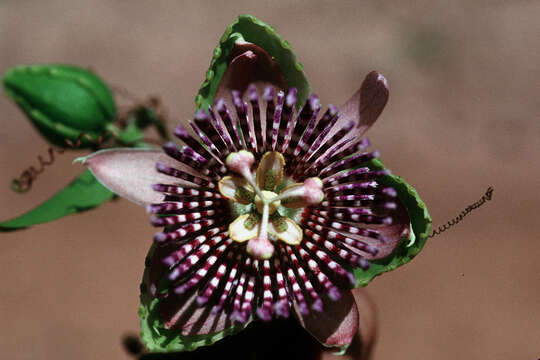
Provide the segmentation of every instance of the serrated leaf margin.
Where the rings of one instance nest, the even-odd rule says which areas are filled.
[[[311,88],[306,75],[301,64],[297,60],[288,42],[277,33],[274,28],[253,16],[252,15],[244,14],[235,19],[226,29],[214,51],[213,55],[209,68],[206,73],[206,78],[200,88],[196,96],[195,101],[198,110],[200,109],[207,110],[209,105],[213,105],[215,95],[219,84],[228,66],[230,54],[234,46],[235,40],[243,40],[259,46],[269,53],[276,62],[278,66],[285,78],[289,87],[295,87],[299,90],[297,95],[298,99],[297,103],[300,105],[304,103],[311,92]]]

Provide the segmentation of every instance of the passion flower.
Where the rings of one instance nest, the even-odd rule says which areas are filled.
[[[386,104],[389,94],[386,79],[377,72],[368,73],[359,90],[340,108],[331,105],[324,110],[317,96],[311,94],[304,103],[300,98],[300,90],[289,85],[275,59],[262,48],[236,36],[228,65],[215,89],[214,105],[197,111],[190,125],[194,133],[179,125],[173,134],[184,144],[167,143],[162,150],[125,149],[100,151],[83,160],[103,184],[118,194],[147,207],[153,225],[165,228],[154,236],[154,244],[148,256],[142,288],[141,311],[143,341],[150,350],[189,350],[209,344],[241,329],[253,319],[268,320],[293,316],[322,343],[328,346],[347,347],[358,330],[359,315],[350,289],[365,283],[358,274],[368,271],[373,261],[377,269],[368,278],[403,264],[416,254],[403,256],[403,247],[425,239],[428,229],[422,228],[409,215],[427,214],[422,204],[410,201],[413,191],[396,181],[376,159],[380,153],[369,150],[370,142],[361,136],[375,121]],[[410,194],[402,195],[404,187]]]

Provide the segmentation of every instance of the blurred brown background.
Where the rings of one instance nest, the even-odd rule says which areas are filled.
[[[169,128],[193,115],[194,97],[202,81],[213,49],[226,26],[240,13],[250,13],[273,25],[292,45],[322,103],[340,104],[357,89],[366,73],[375,68],[387,77],[391,90],[390,101],[378,122],[368,134],[387,166],[415,186],[428,206],[436,225],[444,222],[481,196],[489,184],[495,186],[494,200],[464,220],[460,226],[428,242],[423,252],[408,266],[378,278],[368,287],[380,310],[380,336],[374,359],[536,359],[540,357],[540,220],[540,169],[538,158],[540,147],[540,1],[398,1],[393,2],[267,1],[190,2],[92,1],[0,1],[0,72],[19,64],[62,62],[92,68],[110,83],[121,85],[138,95],[159,94],[170,112]],[[120,345],[121,334],[138,330],[138,288],[144,257],[154,231],[142,209],[123,200],[104,205],[97,210],[19,232],[0,235],[0,359],[128,359]],[[38,179],[30,193],[21,195],[9,190],[9,181],[46,152],[47,145],[8,98],[1,95],[0,158],[0,219],[8,219],[44,200],[82,170],[80,165],[71,165],[72,155],[67,155]]]

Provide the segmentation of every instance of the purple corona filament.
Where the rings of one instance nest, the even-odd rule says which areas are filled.
[[[194,296],[196,306],[206,307],[214,313],[224,313],[231,322],[246,323],[252,316],[267,321],[277,317],[289,318],[294,306],[303,315],[324,310],[326,301],[336,301],[355,284],[354,268],[368,269],[372,259],[377,259],[388,240],[382,229],[394,224],[398,206],[396,191],[381,182],[390,172],[369,166],[379,155],[377,151],[367,151],[369,140],[345,136],[355,128],[355,121],[340,121],[341,112],[331,104],[323,114],[318,97],[311,94],[305,104],[299,104],[299,93],[294,87],[283,92],[270,87],[260,90],[251,84],[244,94],[233,90],[229,102],[219,98],[213,107],[196,113],[190,124],[195,136],[182,126],[177,127],[173,134],[186,145],[165,144],[163,148],[167,155],[178,162],[178,167],[157,163],[156,170],[169,177],[171,181],[153,185],[153,189],[163,194],[164,202],[148,205],[152,225],[165,228],[154,236],[155,243],[169,252],[161,259],[168,269],[169,290],[164,296]],[[250,246],[268,243],[272,244],[268,254],[249,252]],[[289,203],[295,216],[287,217],[279,209]],[[297,238],[286,238],[284,229],[292,233],[298,229]],[[240,221],[239,234],[232,234],[236,220]],[[292,186],[290,194],[281,189]],[[301,205],[291,206],[296,201]]]

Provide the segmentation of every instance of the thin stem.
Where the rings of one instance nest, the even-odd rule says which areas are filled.
[[[259,238],[262,238],[267,236],[267,232],[269,216],[269,206],[266,202],[263,206],[263,212],[261,222],[261,224],[259,228]]]
[[[253,179],[251,173],[248,171],[246,171],[242,173],[243,176],[251,186],[252,186],[256,193],[261,199],[265,205],[267,205],[271,203],[271,201],[269,202],[264,196],[262,192],[256,183]]]
[[[304,195],[304,190],[303,186],[287,191],[281,193],[277,196],[269,200],[270,203],[288,198],[289,197],[300,197]]]

